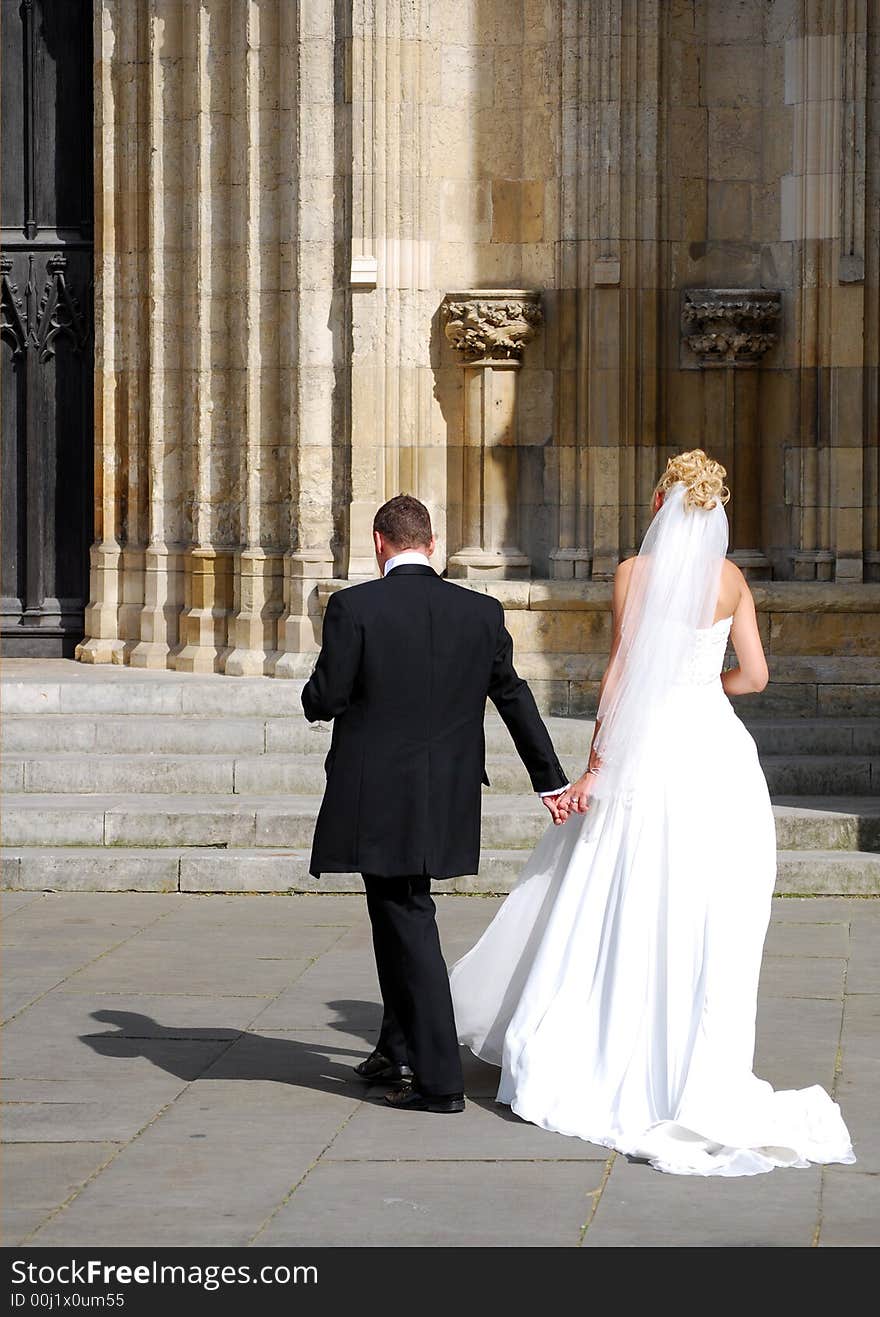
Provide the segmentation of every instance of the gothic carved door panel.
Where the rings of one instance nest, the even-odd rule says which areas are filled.
[[[93,282],[92,187],[92,6],[90,0],[0,0],[0,40],[2,44],[2,181],[0,187],[2,322],[0,381],[2,416],[2,534],[0,628],[3,650],[7,656],[69,656],[82,635],[92,524],[93,378],[92,322]]]

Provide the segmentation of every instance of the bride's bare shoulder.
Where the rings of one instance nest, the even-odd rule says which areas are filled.
[[[717,610],[717,617],[732,616],[737,615],[743,600],[751,600],[751,594],[746,577],[738,566],[729,559],[725,559],[722,570]]]
[[[636,556],[620,561],[615,571],[612,589],[612,605],[615,616],[621,613],[627,596],[633,566],[636,561]]]

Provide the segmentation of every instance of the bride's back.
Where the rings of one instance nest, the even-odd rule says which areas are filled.
[[[734,616],[743,597],[744,578],[739,568],[730,559],[725,559],[722,567],[720,585],[713,620],[713,626],[725,618]],[[623,577],[624,591],[623,599],[625,600],[633,565],[637,562],[637,555],[621,562],[618,569]]]

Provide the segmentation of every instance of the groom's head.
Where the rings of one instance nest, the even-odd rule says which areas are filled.
[[[385,563],[392,557],[407,550],[420,552],[429,557],[433,552],[435,543],[428,509],[415,497],[408,495],[398,495],[383,504],[376,513],[373,524],[373,536],[376,555],[380,570],[384,570]]]

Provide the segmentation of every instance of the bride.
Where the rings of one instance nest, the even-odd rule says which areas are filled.
[[[740,570],[727,559],[725,469],[697,449],[670,460],[654,494],[654,516],[639,554],[618,567],[613,590],[613,641],[586,771],[559,799],[560,826],[547,828],[514,888],[477,944],[451,970],[451,983],[459,1037],[478,1057],[502,1068],[497,1098],[527,1121],[647,1160],[659,1170],[682,1174],[739,1176],[786,1166],[855,1161],[839,1108],[821,1087],[776,1092],[752,1073],[758,981],[776,871],[775,819],[753,741],[726,697],[764,689],[767,670],[750,591]],[[729,635],[739,664],[721,673]]]

